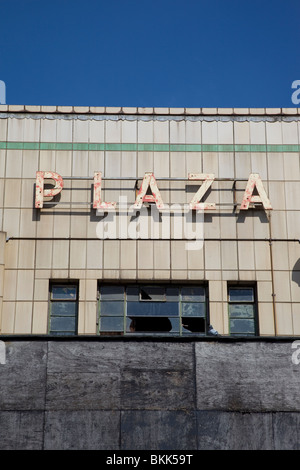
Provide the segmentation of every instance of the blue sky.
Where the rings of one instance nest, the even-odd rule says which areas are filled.
[[[0,0],[0,79],[6,83],[6,104],[95,106],[172,107],[295,107],[291,100],[293,81],[300,80],[300,0],[50,0]]]

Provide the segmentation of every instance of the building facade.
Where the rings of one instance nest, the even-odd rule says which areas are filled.
[[[69,447],[74,436],[62,446],[52,432],[56,425],[64,436],[66,423],[87,421],[91,427],[77,448],[143,448],[147,445],[171,449],[175,422],[186,428],[181,442],[178,435],[172,446],[183,448],[230,448],[280,448],[280,440],[271,440],[282,431],[280,422],[269,414],[290,411],[292,423],[298,423],[299,399],[292,393],[297,387],[297,366],[293,363],[288,373],[284,365],[291,354],[290,344],[300,335],[300,109],[86,108],[0,105],[0,201],[1,205],[0,262],[0,331],[7,348],[7,360],[1,371],[11,363],[10,382],[4,377],[0,414],[5,415],[12,434],[17,413],[23,410],[30,425],[49,441],[25,441],[25,425],[18,428],[25,447]],[[83,369],[79,375],[76,359],[80,351],[92,378],[104,356],[113,371],[117,366],[116,383],[111,374],[109,384],[103,370],[99,377],[107,387],[95,401],[95,384],[88,388],[91,401],[78,400],[65,394],[62,400],[45,392],[49,384],[61,393],[53,377],[64,369],[64,357],[70,370],[77,371],[75,390],[85,383]],[[261,418],[265,432],[261,442],[229,442],[220,434],[221,443],[213,440],[208,424],[215,409],[221,411],[217,420],[233,419],[236,440],[242,426],[238,412],[248,412],[253,426]],[[42,388],[35,404],[12,394],[16,361],[28,354],[40,371],[39,358],[47,358],[40,377]],[[228,370],[228,384],[216,362],[215,352],[220,359],[226,353],[233,375],[240,353],[244,358],[242,393],[237,399],[233,385],[237,383]],[[266,367],[260,354],[262,350],[276,374],[281,370],[280,400],[274,390],[274,381],[262,382]],[[147,434],[126,439],[128,429],[142,422],[155,428],[158,435],[152,441]],[[101,443],[90,436],[93,418],[103,422],[109,431]],[[159,389],[159,382],[168,391],[165,402],[145,393],[145,387]],[[217,390],[224,379],[226,394],[220,388],[218,398],[212,399],[199,376]],[[216,366],[218,381],[213,384],[204,371],[203,367]],[[120,429],[121,418],[125,435],[115,441],[113,428]],[[160,426],[158,416],[169,412],[165,431]],[[261,392],[255,404],[248,397],[253,388]],[[292,397],[282,392],[286,380],[290,381]],[[132,393],[136,373],[145,378]],[[125,357],[133,364],[133,350],[137,366],[128,372]],[[16,440],[6,437],[6,447],[17,447]],[[62,419],[61,408],[74,413]],[[192,389],[179,382],[183,376]],[[115,399],[107,400],[108,389]],[[92,418],[87,410],[97,410]],[[247,378],[245,361],[250,367]],[[45,412],[47,433],[43,427]],[[30,368],[28,376],[36,374]]]

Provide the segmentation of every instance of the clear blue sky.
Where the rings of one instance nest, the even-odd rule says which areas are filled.
[[[300,80],[300,0],[0,0],[0,79],[6,83],[6,104],[159,107],[295,107],[291,100],[293,80]]]

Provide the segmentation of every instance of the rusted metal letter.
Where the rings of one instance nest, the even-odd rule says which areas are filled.
[[[197,192],[192,199],[190,203],[190,209],[195,210],[215,210],[216,208],[215,203],[200,203],[200,201],[211,186],[215,178],[215,174],[198,174],[188,173],[188,180],[204,180],[203,184],[200,187]]]
[[[135,202],[133,208],[136,209],[140,209],[145,201],[146,202],[155,203],[158,210],[162,210],[165,208],[154,174],[150,172],[145,174]],[[152,194],[146,195],[149,185],[151,190]]]
[[[94,209],[105,210],[115,209],[116,205],[116,202],[101,202],[102,177],[102,172],[94,172],[94,181],[93,202],[93,207]]]
[[[36,179],[35,202],[35,208],[43,208],[43,203],[44,197],[53,197],[58,194],[62,191],[64,185],[62,177],[58,174],[54,172],[46,171],[36,171]],[[50,189],[44,189],[44,179],[50,179],[55,181],[55,186]]]
[[[250,203],[257,204],[262,204],[265,210],[273,210],[269,199],[268,198],[264,188],[259,174],[250,174],[244,194],[242,202],[239,210],[248,210]],[[258,195],[253,195],[254,189],[256,188]]]

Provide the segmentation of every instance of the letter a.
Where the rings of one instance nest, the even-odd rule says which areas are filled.
[[[259,174],[250,174],[241,205],[239,210],[248,210],[250,203],[256,204],[261,203],[265,210],[273,210],[264,188]],[[256,186],[256,190],[257,188],[258,195],[252,195]]]
[[[153,173],[145,173],[142,183],[135,202],[133,206],[134,209],[140,209],[144,201],[145,202],[150,202],[150,203],[154,202],[159,210],[164,210],[164,205]],[[153,194],[149,195],[146,194],[149,187],[149,185],[152,193]]]

